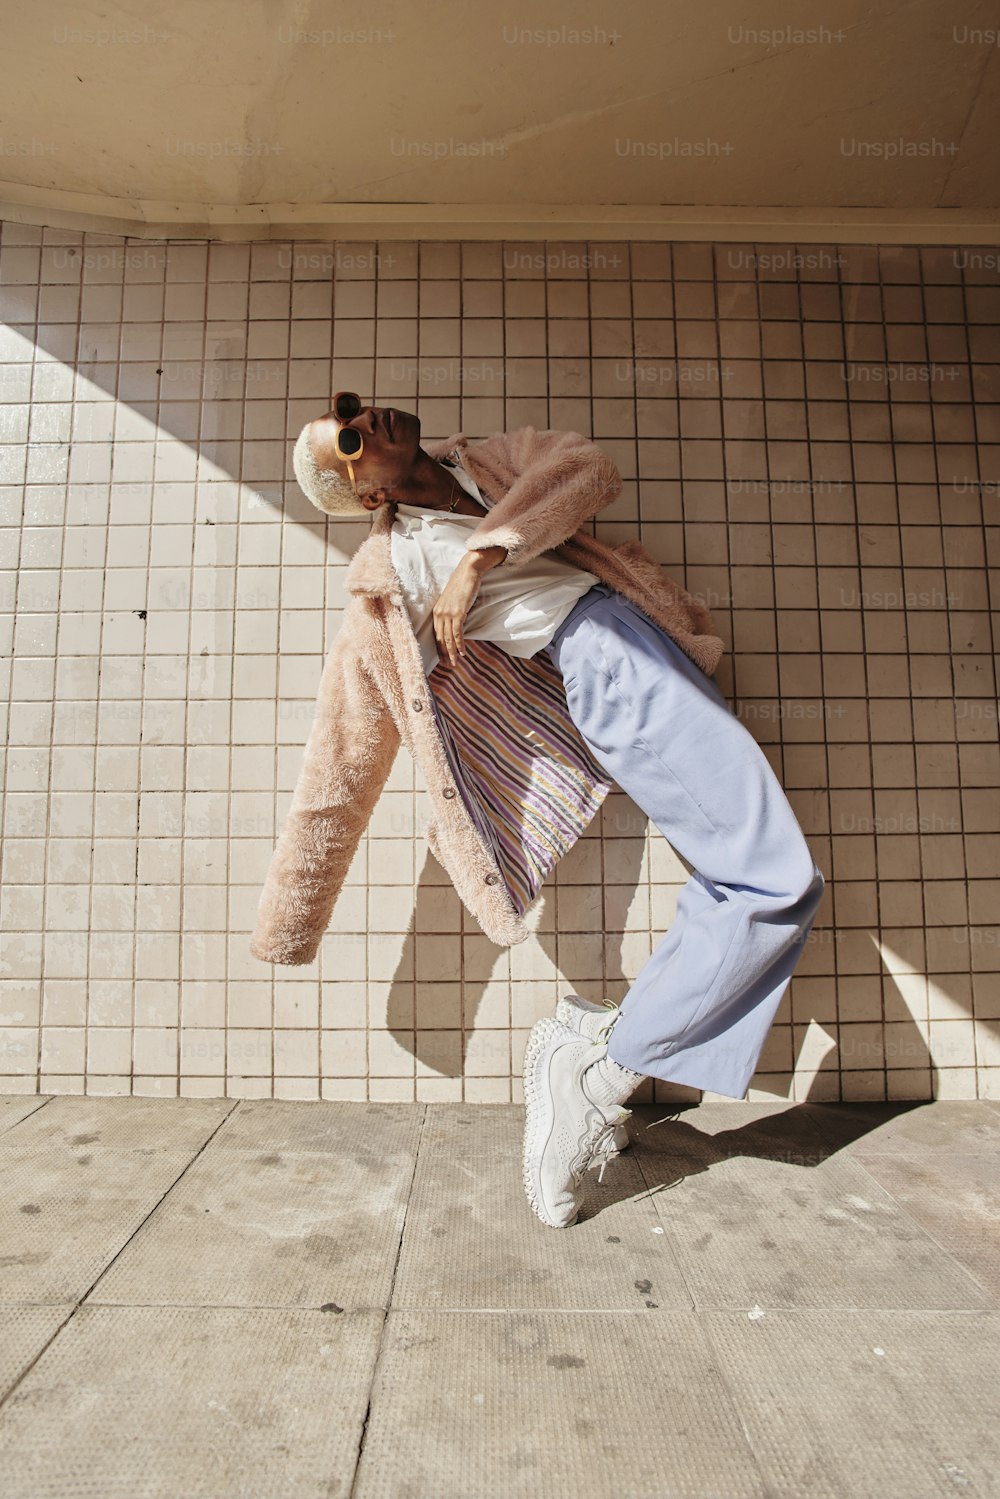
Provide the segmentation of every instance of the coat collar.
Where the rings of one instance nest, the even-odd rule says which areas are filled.
[[[403,602],[400,581],[391,560],[391,532],[395,517],[395,504],[391,502],[381,506],[374,512],[369,535],[358,548],[346,571],[345,582],[348,592],[353,595],[388,596],[393,603]],[[463,433],[458,433],[448,438],[423,442],[421,446],[430,458],[439,459],[449,455],[455,447],[461,448],[463,465],[468,441]]]

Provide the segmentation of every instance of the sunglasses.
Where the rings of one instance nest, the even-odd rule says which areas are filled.
[[[357,493],[352,460],[360,457],[364,448],[363,434],[359,430],[349,427],[338,427],[335,436],[335,451],[338,457],[347,464],[352,486]],[[333,395],[332,411],[339,422],[348,422],[358,415],[362,408],[359,395],[353,392],[339,391]]]

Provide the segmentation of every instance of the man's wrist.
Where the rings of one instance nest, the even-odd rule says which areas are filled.
[[[465,554],[465,558],[469,565],[478,573],[484,573],[501,564],[507,556],[507,549],[501,546],[495,546],[487,548],[475,548],[468,550]]]

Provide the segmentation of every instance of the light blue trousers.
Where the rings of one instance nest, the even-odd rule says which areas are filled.
[[[720,689],[659,626],[609,586],[599,583],[579,599],[545,648],[562,674],[571,717],[598,762],[695,871],[679,893],[675,918],[625,996],[607,1048],[611,1058],[641,1074],[740,1099],[745,1096],[770,1027],[811,929],[825,883],[782,787],[759,745],[728,705]]]

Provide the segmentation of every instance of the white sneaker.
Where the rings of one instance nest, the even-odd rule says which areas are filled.
[[[606,1043],[619,1013],[619,1006],[612,1001],[605,1001],[599,1004],[575,994],[568,994],[557,1003],[555,1018],[563,1024],[596,1043]]]
[[[589,1039],[596,1045],[606,1044],[619,1012],[619,1006],[612,1001],[605,1001],[599,1004],[571,993],[559,1001],[555,1013],[555,1018],[568,1028]],[[618,1153],[628,1148],[631,1143],[627,1128],[622,1124],[616,1127],[612,1137],[614,1150]]]
[[[563,1025],[552,1016],[536,1022],[528,1038],[523,1067],[525,1114],[523,1157],[523,1181],[530,1206],[543,1223],[556,1229],[570,1226],[577,1221],[581,1198],[578,1189],[586,1170],[599,1165],[601,1181],[606,1163],[617,1155],[611,1137],[618,1123],[631,1113],[617,1105],[607,1111],[590,1097],[585,1078],[586,1071],[607,1052]]]

